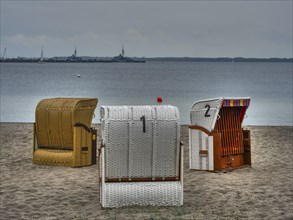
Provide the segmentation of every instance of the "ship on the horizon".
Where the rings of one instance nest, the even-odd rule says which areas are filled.
[[[3,55],[1,59],[1,62],[4,62],[6,57],[5,58],[6,54],[6,49],[5,47]]]
[[[44,63],[43,54],[43,46],[41,52],[39,63],[39,64],[43,64]]]
[[[125,55],[124,45],[122,45],[122,49],[120,54],[119,55],[114,57],[112,60],[113,62],[128,63],[145,63],[145,59],[143,58],[130,58],[126,56]]]
[[[125,56],[124,46],[122,44],[122,49],[121,53],[117,56],[111,57],[103,57],[81,56],[77,56],[77,47],[71,56],[57,56],[49,58],[45,58],[43,55],[44,53],[43,46],[41,52],[40,57],[34,57],[30,58],[26,57],[19,57],[21,56],[9,58],[7,55],[7,48],[5,47],[3,55],[0,55],[0,63],[41,63],[39,64],[48,63],[116,63],[114,62],[121,63],[146,63],[146,57],[129,57]],[[258,58],[228,57],[207,58],[205,57],[155,57],[151,58],[147,58],[148,61],[167,61],[174,62],[172,61],[191,62],[242,62],[288,62],[293,63],[293,57],[285,58],[280,58],[276,57],[270,58]]]
[[[81,56],[77,56],[77,50],[76,45],[74,52],[71,56],[59,57],[44,58],[43,55],[43,48],[42,46],[41,54],[39,58],[29,58],[25,57],[9,58],[6,57],[6,48],[5,48],[3,56],[0,58],[0,62],[15,62],[36,63],[43,64],[44,62],[49,63],[69,63],[73,62],[80,63],[112,63],[116,62],[125,63],[144,63],[146,62],[144,57],[140,58],[132,57],[134,58],[126,57],[125,54],[124,46],[122,44],[122,49],[121,53],[117,56],[111,57],[97,57]]]

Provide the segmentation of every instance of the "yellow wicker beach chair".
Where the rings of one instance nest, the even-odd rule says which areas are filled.
[[[90,127],[93,116],[98,100],[94,98],[54,98],[50,99],[45,99],[40,101],[36,108],[36,121],[34,125],[33,164],[54,165],[60,165],[74,167],[88,166],[89,165],[96,164],[96,130]]]

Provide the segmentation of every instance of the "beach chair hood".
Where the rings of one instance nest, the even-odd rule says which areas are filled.
[[[98,99],[94,98],[52,98],[46,99],[40,101],[37,106],[35,115],[36,119],[36,135],[37,141],[39,146],[57,146],[72,149],[73,143],[73,128],[77,123],[85,127],[90,128],[94,112],[97,105]]]
[[[199,126],[205,129],[209,132],[213,131],[215,128],[217,120],[220,116],[219,117],[219,112],[222,107],[242,107],[241,113],[239,119],[242,124],[246,111],[250,104],[250,99],[249,97],[245,97],[229,98],[219,97],[221,98],[202,100],[197,102],[193,104],[190,115],[191,125],[194,125]]]
[[[106,171],[107,178],[144,178],[167,177],[173,177],[178,176],[179,154],[180,131],[179,112],[177,107],[167,105],[161,106],[101,106],[102,138],[106,147],[106,163],[108,168]]]

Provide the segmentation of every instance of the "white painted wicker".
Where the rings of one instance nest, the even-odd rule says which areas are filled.
[[[105,208],[111,208],[137,205],[142,206],[152,205],[153,206],[179,206],[183,205],[183,149],[181,149],[181,165],[180,180],[176,181],[155,181],[133,182],[105,182],[105,177],[104,172],[105,168],[104,157],[104,148],[102,148],[100,159],[100,174],[101,178],[100,187],[100,204]]]
[[[130,178],[149,177],[153,178],[158,177],[170,177],[178,175],[178,170],[180,133],[179,113],[177,108],[172,106],[102,106],[101,116],[102,128],[102,136],[106,149],[105,153],[107,166],[106,173],[106,178]],[[145,116],[145,121],[146,131],[143,133],[143,122],[140,120],[142,116]]]
[[[178,177],[183,173],[179,171],[180,165],[180,121],[178,107],[167,105],[161,105],[157,106],[101,106],[102,137],[104,146],[101,156],[101,174],[102,182],[100,190],[101,200],[102,207],[116,207],[134,205],[183,205],[183,191],[182,178]],[[138,178],[154,179],[158,178],[177,178],[177,181],[114,182],[107,182],[107,180],[123,179],[127,178],[134,181]]]
[[[218,114],[222,104],[223,98],[219,98],[215,99],[198,101],[192,107],[190,115],[191,121],[191,125],[195,125],[200,126],[208,130],[208,131],[212,131],[215,125],[217,118]],[[205,117],[205,114],[211,115],[209,117]]]
[[[199,130],[191,129],[189,129],[189,143],[191,143],[189,149],[189,157],[190,169],[205,170],[213,171],[214,169],[214,164],[213,143],[213,136],[210,136],[203,132]],[[202,150],[205,150],[209,153],[205,154],[202,154],[198,153]]]

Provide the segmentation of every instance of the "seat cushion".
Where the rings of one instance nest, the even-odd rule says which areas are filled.
[[[69,150],[64,150],[46,149],[38,149],[34,151],[33,156],[33,164],[54,165],[73,166],[74,157],[73,155],[73,151]]]

